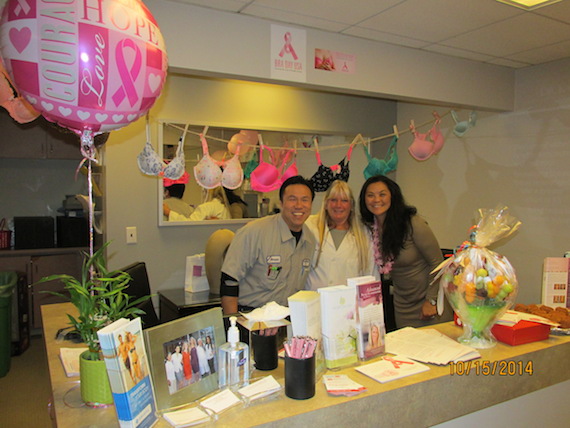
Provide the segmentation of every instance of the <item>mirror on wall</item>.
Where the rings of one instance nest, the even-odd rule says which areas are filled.
[[[298,132],[283,130],[251,130],[232,127],[199,125],[163,120],[158,122],[159,130],[159,154],[167,163],[177,158],[177,152],[182,138],[186,174],[179,180],[159,180],[158,193],[159,226],[245,223],[253,219],[278,212],[280,207],[278,194],[279,186],[265,188],[261,182],[271,183],[296,167],[299,174],[309,178],[316,172],[319,166],[316,155],[317,143],[323,164],[332,165],[341,161],[354,140],[354,135],[330,135],[308,131]],[[350,164],[365,165],[365,156],[362,148],[354,148]],[[259,167],[260,139],[267,149],[262,150],[263,174],[258,170],[254,175],[253,185],[250,174]],[[313,212],[317,211],[320,204],[317,196],[313,205]],[[198,184],[194,170],[197,165],[201,172]],[[219,185],[220,171],[224,182],[230,189]],[[205,133],[205,143],[204,148],[200,137],[200,133]],[[240,184],[240,166],[245,176]],[[357,176],[356,181],[358,186],[364,181]],[[205,157],[205,147],[209,156]],[[204,186],[214,187],[207,190]],[[258,182],[256,176],[263,179]],[[235,152],[239,145],[239,153]]]

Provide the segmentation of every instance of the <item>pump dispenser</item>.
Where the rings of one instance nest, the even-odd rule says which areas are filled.
[[[238,319],[234,316],[230,316],[230,326],[227,332],[227,342],[220,346],[219,351],[219,370],[218,383],[220,388],[229,387],[232,389],[237,389],[249,383],[249,348],[247,344],[239,341],[239,331],[236,323]]]

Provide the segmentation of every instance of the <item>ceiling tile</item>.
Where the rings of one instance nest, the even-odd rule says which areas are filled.
[[[559,43],[530,50],[507,56],[506,59],[525,62],[534,65],[561,59],[568,57],[570,50],[570,40],[565,42]]]
[[[524,13],[514,8],[510,8],[493,0],[407,0],[384,12],[360,23],[358,26],[406,36],[411,38],[433,42],[437,42],[459,34],[464,33],[482,26]],[[486,7],[481,7],[484,2]]]
[[[487,63],[512,68],[523,68],[528,66],[532,64],[514,61],[502,58],[497,58],[492,60],[487,62]]]
[[[357,23],[371,16],[381,12],[403,1],[401,0],[390,0],[376,1],[372,0],[358,1],[349,1],[343,0],[339,1],[323,0],[256,0],[252,5],[246,8],[244,12],[249,13],[249,9],[253,7],[261,6],[270,8],[276,11],[288,12],[293,15],[304,15],[312,17],[317,17],[325,20],[352,25]]]
[[[524,14],[457,36],[449,39],[441,44],[448,46],[465,49],[490,55],[500,57],[559,42],[570,39],[570,26],[544,17],[531,14]]]
[[[560,1],[560,2],[550,5],[547,7],[540,8],[532,12],[533,13],[547,17],[565,22],[570,24],[570,1]]]
[[[416,40],[398,35],[396,35],[370,29],[358,27],[351,27],[341,33],[344,34],[367,39],[415,48],[422,48],[426,45],[426,41]]]
[[[248,0],[170,0],[176,2],[183,3],[206,7],[214,9],[222,10],[232,12],[238,12],[246,5],[251,2]]]
[[[316,17],[300,15],[286,11],[272,9],[262,6],[258,6],[254,4],[244,9],[243,14],[272,20],[290,24],[305,26],[332,32],[339,32],[343,30],[347,27],[347,24],[326,20]]]
[[[425,47],[424,50],[438,53],[446,55],[468,59],[480,62],[486,62],[495,58],[489,55],[478,53],[441,45],[437,44],[432,44],[432,45]]]

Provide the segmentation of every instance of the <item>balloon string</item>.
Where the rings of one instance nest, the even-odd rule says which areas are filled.
[[[89,214],[89,254],[91,258],[94,253],[94,244],[93,221],[94,216],[93,193],[92,170],[92,163],[90,160],[88,163],[88,194],[89,198],[88,202]],[[93,275],[93,272],[90,273]]]
[[[98,162],[96,158],[96,150],[94,144],[93,132],[90,130],[84,130],[81,135],[81,152],[84,158],[80,164],[80,168],[87,161],[88,168],[88,172],[87,176],[88,180],[88,217],[89,239],[89,255],[92,259],[94,252],[94,228],[93,224],[94,214],[93,193],[92,164],[94,162]],[[90,267],[90,277],[92,281],[95,274],[95,269],[92,264]]]

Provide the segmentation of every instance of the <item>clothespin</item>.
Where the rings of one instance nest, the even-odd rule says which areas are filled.
[[[394,124],[393,127],[394,136],[399,139],[399,133],[397,125]]]
[[[411,133],[415,133],[415,123],[413,119],[410,122],[410,130],[413,132]]]
[[[208,131],[209,127],[210,126],[206,125],[203,130],[202,132],[202,136],[204,136],[205,137]]]
[[[439,123],[441,121],[441,117],[438,112],[434,110],[432,113],[434,117],[435,118],[437,123]]]

